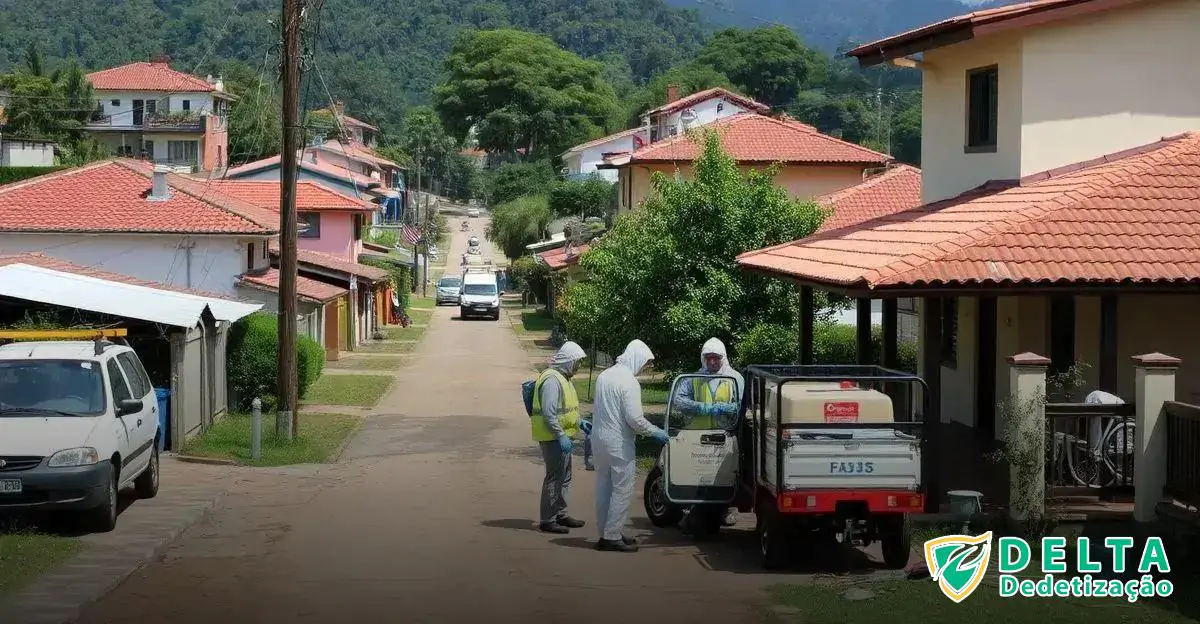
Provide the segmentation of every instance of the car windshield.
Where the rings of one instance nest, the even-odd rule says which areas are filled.
[[[93,415],[103,413],[105,409],[105,394],[99,365],[95,362],[74,360],[15,360],[11,361],[0,361],[0,417],[22,415],[23,411],[41,412],[46,411],[83,415]]]
[[[466,295],[497,295],[497,287],[493,284],[467,284],[462,289],[462,293]]]
[[[458,278],[442,278],[438,283],[438,287],[443,288],[452,288],[459,287],[462,281]]]

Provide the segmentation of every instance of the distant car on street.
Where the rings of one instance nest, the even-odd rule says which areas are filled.
[[[441,305],[447,303],[453,304],[459,302],[460,290],[462,281],[460,277],[456,276],[448,276],[440,279],[437,284],[436,301],[436,305]]]
[[[476,218],[480,216],[480,212],[478,208],[469,208],[467,211],[467,216],[471,218]]]

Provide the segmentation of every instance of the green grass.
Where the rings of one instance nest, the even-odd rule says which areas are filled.
[[[40,576],[49,572],[75,555],[82,549],[82,543],[75,538],[27,532],[0,533],[0,596],[15,591]]]
[[[668,402],[669,384],[661,381],[643,381],[641,382],[642,390],[642,405],[664,405]],[[588,370],[583,368],[572,380],[580,400],[584,402],[591,402],[594,397],[592,393],[595,387],[594,377],[589,388]],[[601,371],[596,369],[595,376],[599,375]]]
[[[355,352],[366,353],[389,354],[402,354],[411,352],[417,347],[417,342],[391,342],[389,343],[370,343],[359,346],[355,348]],[[421,336],[417,333],[416,337],[409,336],[401,339],[406,340],[415,340]]]
[[[326,462],[339,449],[350,434],[357,429],[362,420],[359,416],[333,414],[313,414],[305,413],[300,415],[298,436],[289,443],[276,435],[274,418],[264,414],[262,436],[262,455],[258,463],[251,460],[251,417],[245,414],[232,414],[217,422],[201,436],[190,441],[185,446],[183,454],[233,460],[247,465],[266,466],[278,466]],[[340,377],[355,377],[347,374]]]
[[[782,622],[801,621],[807,624],[878,624],[882,617],[888,621],[930,624],[962,624],[966,622],[1002,621],[1008,624],[1129,624],[1152,621],[1158,624],[1171,624],[1195,621],[1177,613],[1165,611],[1140,602],[1132,604],[1123,599],[1056,599],[1000,598],[995,585],[983,585],[960,605],[954,603],[941,594],[932,581],[891,581],[860,585],[876,595],[871,599],[856,601],[845,600],[841,595],[852,585],[839,583],[828,585],[781,585],[768,588],[774,603],[795,609],[796,616],[781,616],[775,612],[764,613],[763,622]]]
[[[554,319],[548,314],[541,310],[534,310],[530,311],[524,311],[520,313],[521,320],[520,325],[515,325],[520,332],[548,332],[552,330],[554,325]]]
[[[325,364],[327,369],[368,370],[391,371],[398,370],[404,363],[406,359],[399,357],[358,357],[350,356],[337,361],[330,361]]]
[[[373,407],[380,400],[390,387],[394,379],[391,375],[334,375],[321,376],[309,389],[304,398],[305,403],[316,405],[339,405]]]
[[[410,309],[408,310],[411,317],[415,318],[415,314],[423,311],[420,310],[412,310],[412,308],[436,308],[436,302],[434,297],[421,297],[416,294],[411,294],[409,300]]]
[[[421,327],[413,326],[406,327],[392,326],[387,328],[386,331],[389,340],[420,340],[428,328],[427,324]],[[414,319],[414,323],[421,322]]]

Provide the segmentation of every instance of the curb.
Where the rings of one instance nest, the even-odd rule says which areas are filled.
[[[358,424],[348,433],[340,445],[330,456],[324,463],[327,464],[333,464],[340,463],[342,457],[349,446],[353,441],[361,432],[368,418],[364,416],[359,419]]]
[[[186,463],[190,463],[223,466],[240,466],[241,464],[235,460],[229,460],[225,459],[204,457],[199,456],[181,455],[177,454],[173,456],[175,460]]]

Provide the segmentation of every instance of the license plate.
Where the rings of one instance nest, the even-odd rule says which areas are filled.
[[[480,311],[484,311],[488,309],[488,307],[486,306],[475,306],[475,310]]]
[[[23,492],[22,481],[17,479],[8,479],[6,480],[0,480],[0,494],[18,494]]]

